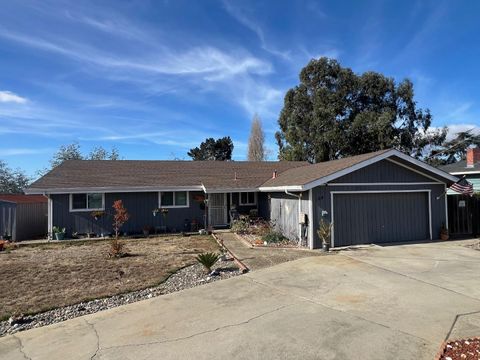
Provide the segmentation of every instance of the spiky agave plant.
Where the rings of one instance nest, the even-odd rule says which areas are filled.
[[[215,253],[202,253],[197,256],[196,259],[199,263],[203,265],[207,273],[210,273],[213,266],[218,260],[220,256],[221,255],[219,255]]]

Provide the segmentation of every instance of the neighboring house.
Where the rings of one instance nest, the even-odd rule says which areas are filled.
[[[43,237],[47,234],[47,197],[40,195],[28,195],[6,194],[0,194],[0,236],[5,236],[10,237],[14,241],[18,241],[38,238]]]
[[[450,233],[455,236],[470,236],[480,234],[480,198],[477,196],[462,195],[449,189],[448,194],[448,203],[449,225]],[[442,170],[447,172],[460,178],[464,176],[473,185],[475,193],[480,193],[480,148],[467,148],[466,159],[458,162],[441,167]]]
[[[311,248],[321,247],[316,231],[321,218],[333,222],[332,246],[343,246],[357,244],[414,241],[438,238],[441,225],[446,222],[446,198],[442,195],[447,187],[459,179],[395,150],[385,150],[372,153],[316,164],[300,162],[144,161],[67,161],[31,185],[26,192],[33,194],[44,194],[49,197],[49,230],[54,226],[66,227],[69,234],[74,232],[99,234],[111,232],[111,207],[114,200],[122,199],[132,218],[124,225],[127,232],[140,232],[143,226],[161,227],[166,225],[172,231],[189,230],[193,222],[202,224],[205,214],[209,227],[226,226],[230,222],[229,211],[233,206],[242,214],[256,208],[260,217],[272,220],[288,237],[302,240]],[[169,208],[166,220],[162,215],[152,216],[155,208]],[[106,210],[106,215],[97,220],[92,217],[93,210]]]

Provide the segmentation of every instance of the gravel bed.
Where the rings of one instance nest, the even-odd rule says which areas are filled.
[[[443,354],[440,358],[440,360],[476,360],[480,359],[480,337],[475,339],[470,339],[454,341],[448,342],[445,347]]]
[[[224,279],[236,276],[241,274],[241,272],[232,260],[219,260],[215,265],[211,274],[206,274],[202,265],[198,264],[192,265],[179,270],[173,274],[164,282],[158,286],[123,294],[115,295],[107,298],[97,299],[47,311],[42,313],[15,318],[0,322],[0,336],[52,324],[74,318],[123,305],[182,290]]]

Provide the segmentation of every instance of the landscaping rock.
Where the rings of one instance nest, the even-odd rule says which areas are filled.
[[[0,322],[0,336],[51,324],[123,305],[134,302],[151,298],[194,287],[200,285],[243,274],[241,272],[232,261],[218,261],[215,265],[212,272],[215,272],[216,276],[212,276],[212,274],[206,274],[202,265],[198,264],[192,265],[181,269],[171,275],[168,279],[158,286],[136,291],[129,293],[115,295],[107,298],[94,300],[60,308],[37,314],[18,317],[12,317],[5,321]]]

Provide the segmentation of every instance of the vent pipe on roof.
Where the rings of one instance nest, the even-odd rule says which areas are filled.
[[[237,173],[235,170],[234,176],[234,180],[235,180],[239,179],[237,177]]]
[[[275,179],[277,176],[277,170],[274,170],[273,172],[272,179]]]

